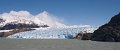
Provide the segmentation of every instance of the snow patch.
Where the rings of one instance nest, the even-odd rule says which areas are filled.
[[[13,30],[0,30],[0,32],[8,32]]]

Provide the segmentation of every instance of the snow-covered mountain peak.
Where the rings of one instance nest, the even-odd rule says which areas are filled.
[[[41,12],[43,13],[39,13],[45,16],[48,16],[50,14],[46,11]]]
[[[59,23],[57,19],[56,21],[57,18],[53,16],[46,11],[42,11],[44,12],[37,14],[39,15],[33,15],[31,14],[27,11],[9,11],[11,12],[7,13],[0,14],[0,18],[6,21],[2,23],[2,24],[6,25],[4,24],[11,23],[19,23],[30,24],[34,23],[38,25],[47,25],[51,27],[64,26],[64,24],[60,22]]]
[[[19,12],[14,11],[10,11],[10,13],[9,14],[13,16],[25,17],[27,17],[31,15],[28,11],[17,11]]]
[[[43,12],[37,15],[36,17],[40,19],[40,20],[45,22],[45,23],[51,27],[55,27],[64,26],[66,25],[58,21],[56,17],[54,16],[53,16],[46,11],[43,11]]]

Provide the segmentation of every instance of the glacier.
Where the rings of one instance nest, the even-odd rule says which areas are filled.
[[[29,39],[70,39],[74,37],[75,37],[76,34],[81,33],[90,33],[95,32],[93,31],[97,29],[97,27],[95,27],[88,25],[81,25],[77,26],[79,25],[73,25],[75,26],[70,26],[58,27],[54,27],[40,28],[33,28],[37,30],[24,32],[18,33],[17,33],[13,35],[8,36],[7,38],[19,38],[22,39],[20,38]]]
[[[17,38],[32,39],[70,39],[74,37],[75,37],[76,34],[81,33],[90,33],[95,32],[93,31],[97,29],[97,27],[88,25],[76,25],[70,26],[66,25],[61,22],[61,19],[57,19],[56,16],[54,16],[50,14],[46,11],[43,11],[43,12],[36,15],[33,15],[31,14],[27,11],[9,11],[11,12],[7,13],[0,14],[0,20],[1,18],[0,27],[6,26],[5,25],[8,23],[15,24],[21,23],[26,24],[37,24],[38,26],[47,25],[50,27],[41,28],[43,27],[37,28],[31,28],[36,30],[30,31],[22,32],[11,35],[6,38]],[[6,32],[2,30],[1,30],[1,32]],[[2,20],[3,18],[3,22]]]

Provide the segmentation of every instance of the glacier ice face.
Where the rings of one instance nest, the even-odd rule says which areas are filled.
[[[41,28],[34,28],[37,30],[31,31],[23,32],[12,35],[8,36],[8,38],[19,38],[32,39],[30,38],[35,39],[70,39],[74,37],[75,37],[75,35],[81,32],[87,32],[91,33],[95,30],[98,28],[96,28],[88,25],[84,25],[76,26],[78,25],[74,26],[69,26],[59,27],[55,27]]]

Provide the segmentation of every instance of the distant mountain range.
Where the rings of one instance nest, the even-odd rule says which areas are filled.
[[[43,25],[50,26],[56,26],[63,25],[61,26],[65,25],[57,21],[52,19],[50,15],[45,11],[35,16],[30,14],[30,13],[26,11],[22,11],[16,12],[17,11],[12,11],[9,13],[4,13],[0,15],[0,24],[1,26],[5,26],[7,23],[7,25],[10,24],[25,24],[34,25],[32,24],[39,26],[45,26]]]

